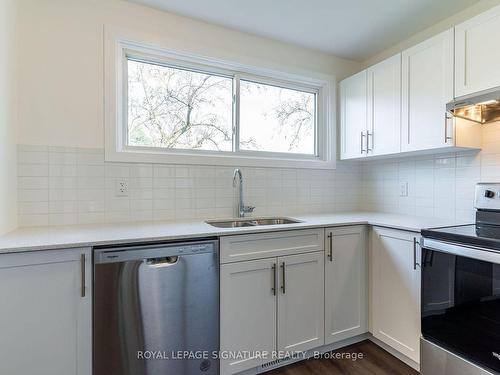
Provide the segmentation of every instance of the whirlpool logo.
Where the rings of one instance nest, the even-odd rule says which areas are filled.
[[[496,353],[497,352],[492,352],[493,357],[494,357],[499,360],[500,360],[500,354]]]

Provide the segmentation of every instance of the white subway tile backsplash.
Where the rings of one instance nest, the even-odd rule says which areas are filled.
[[[138,221],[166,221],[223,218],[236,216],[237,190],[233,186],[233,167],[116,163],[104,162],[104,150],[96,149],[19,145],[18,149],[19,157],[18,173],[19,185],[19,226],[78,224]],[[266,168],[243,168],[245,204],[257,206],[254,215],[285,215],[318,213],[359,209],[362,195],[362,167],[360,163],[339,162],[337,170],[317,170]],[[115,192],[116,180],[124,180],[129,184],[128,197],[117,197]]]
[[[19,215],[34,215],[45,214],[48,212],[49,202],[18,202],[18,211]]]
[[[78,215],[78,224],[97,224],[104,223],[105,221],[105,216],[104,212],[79,212]]]
[[[78,217],[76,213],[50,213],[49,216],[49,225],[73,225],[78,223]]]
[[[49,202],[48,203],[48,210],[49,214],[54,213],[74,213],[78,212],[78,202],[76,201],[51,201]]]
[[[24,164],[47,164],[48,162],[48,152],[46,151],[22,151],[18,152],[18,162]]]
[[[26,215],[20,214],[18,218],[18,223],[19,227],[43,226],[45,226],[49,225],[49,215],[47,214],[32,214]]]
[[[385,211],[405,214],[414,212],[418,216],[432,216],[454,220],[458,223],[474,221],[474,209],[473,205],[475,184],[479,182],[500,182],[500,123],[482,125],[483,146],[481,151],[467,151],[448,154],[438,154],[434,156],[424,156],[376,161],[368,161],[363,163],[363,208],[368,209]],[[406,181],[409,183],[409,197],[399,197],[399,184]],[[394,178],[398,178],[398,184],[394,187]],[[396,162],[398,167],[394,168]]]
[[[77,161],[77,156],[76,152],[64,152],[60,151],[56,152],[50,152],[49,150],[49,159],[48,159],[50,164],[71,165],[76,165]]]
[[[24,164],[23,165],[22,163],[18,165],[18,176],[21,177],[29,177],[44,176],[48,176],[49,174],[49,169],[48,165],[25,164]]]
[[[48,175],[50,176],[67,177],[74,177],[78,176],[77,166],[75,165],[66,165],[54,164],[50,164],[48,167]]]
[[[49,190],[47,189],[24,189],[20,188],[22,189],[18,189],[18,201],[21,202],[43,202],[48,201],[49,194]]]
[[[18,188],[21,189],[48,189],[49,187],[49,182],[48,177],[25,177],[21,176],[19,177],[18,178]]]

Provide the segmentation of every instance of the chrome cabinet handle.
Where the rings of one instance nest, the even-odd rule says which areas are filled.
[[[85,287],[86,281],[86,275],[85,277],[86,269],[86,256],[85,254],[81,254],[80,262],[81,264],[81,297],[85,297],[86,295],[86,285]]]
[[[281,266],[280,266],[282,269],[282,280],[281,289],[283,294],[285,294],[286,290],[285,285],[286,281],[285,270],[285,262],[282,262]]]
[[[365,136],[364,131],[361,131],[360,136],[360,141],[361,153],[362,155],[365,151],[363,147],[363,142],[364,144],[363,140]]]
[[[329,240],[329,249],[328,258],[330,261],[331,263],[333,260],[333,251],[332,236],[333,238],[331,231],[328,236]]]
[[[276,294],[276,263],[273,263],[272,268],[273,285],[271,289],[273,295],[275,296]]]
[[[448,120],[452,119],[452,117],[449,117],[447,112],[445,112],[445,117],[444,121],[445,129],[445,135],[444,139],[445,143],[447,143],[449,139],[450,141],[454,138],[449,136],[448,135]]]
[[[417,268],[417,266],[420,267],[420,265],[417,261],[417,245],[420,245],[420,243],[418,242],[416,237],[414,237],[413,240],[413,255],[414,265],[413,267],[415,271]]]
[[[370,133],[368,130],[366,133],[366,151],[367,153],[371,151],[373,151],[373,133]],[[370,145],[369,139],[370,141],[370,137],[372,137],[372,148],[370,148],[369,143]]]

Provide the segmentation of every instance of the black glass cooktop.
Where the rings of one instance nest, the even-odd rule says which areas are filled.
[[[467,225],[454,226],[422,230],[422,236],[426,238],[442,240],[450,242],[483,247],[500,251],[500,226],[471,224]]]

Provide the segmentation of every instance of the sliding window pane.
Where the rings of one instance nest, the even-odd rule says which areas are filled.
[[[312,93],[242,80],[240,80],[240,150],[246,150],[315,155],[315,149],[316,95]]]
[[[225,77],[148,63],[128,60],[128,145],[174,149],[223,151],[232,151],[232,78]]]

